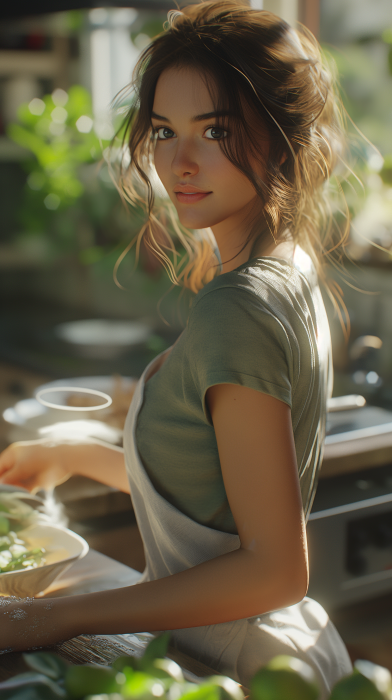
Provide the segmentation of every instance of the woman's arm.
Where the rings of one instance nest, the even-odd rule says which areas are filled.
[[[239,549],[211,560],[180,573],[158,580],[120,589],[50,601],[51,609],[46,609],[48,601],[39,600],[25,610],[34,625],[34,632],[26,632],[28,620],[8,622],[10,614],[5,610],[0,627],[0,647],[24,648],[38,643],[47,644],[83,633],[115,633],[183,628],[211,624],[252,616],[295,603],[305,595],[307,587],[307,548],[291,423],[290,410],[285,404],[271,397],[243,387],[219,384],[208,391],[208,400],[215,428],[227,495],[238,528],[241,544]]]
[[[107,447],[92,438],[84,443],[72,444],[56,444],[48,438],[38,440],[13,443],[0,456],[0,483],[10,484],[28,489],[32,491],[42,488],[48,488],[63,482],[72,475],[81,475],[86,476],[123,491],[129,493],[129,486],[125,468],[124,455],[120,448]]]
[[[284,567],[290,578],[285,584],[289,589],[302,591],[301,599],[305,595],[308,585],[308,564],[306,531],[300,487],[290,409],[288,405],[273,397],[242,386],[225,384],[212,387],[207,393],[207,401],[214,424],[225,488],[241,542],[241,548],[254,552],[261,566],[266,558],[272,570]]]

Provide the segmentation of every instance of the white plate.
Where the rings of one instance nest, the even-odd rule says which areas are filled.
[[[150,325],[142,321],[129,321],[109,319],[88,319],[60,324],[54,328],[55,335],[73,347],[79,355],[92,358],[108,359],[118,357],[132,347],[146,342],[150,336],[152,331]]]

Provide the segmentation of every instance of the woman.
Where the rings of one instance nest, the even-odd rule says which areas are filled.
[[[0,460],[0,481],[30,488],[54,484],[77,472],[130,492],[145,546],[147,568],[139,585],[118,590],[54,600],[49,608],[44,600],[16,604],[26,615],[13,616],[14,604],[5,605],[0,630],[0,647],[22,648],[47,644],[83,633],[115,633],[172,629],[175,644],[246,685],[256,670],[279,652],[306,659],[317,672],[324,696],[336,681],[351,670],[347,652],[321,606],[306,598],[308,571],[305,522],[313,500],[321,458],[327,398],[331,384],[329,330],[315,272],[320,269],[323,186],[333,168],[340,142],[338,111],[329,73],[322,67],[316,41],[306,33],[298,34],[276,16],[230,2],[209,2],[171,14],[168,29],[145,50],[137,68],[138,101],[128,118],[131,167],[149,187],[148,244],[176,276],[166,251],[172,244],[161,239],[166,233],[153,213],[153,198],[146,169],[153,154],[156,171],[176,209],[179,221],[177,230],[188,252],[189,264],[177,275],[196,293],[185,330],[175,344],[147,367],[138,385],[125,426],[124,455],[96,444],[17,443],[6,450]],[[188,232],[208,230],[208,237]],[[219,251],[213,251],[211,229]]]

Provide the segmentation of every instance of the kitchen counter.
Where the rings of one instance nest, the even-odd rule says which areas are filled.
[[[320,478],[328,478],[372,468],[380,467],[392,462],[392,411],[377,407],[368,405],[361,408],[328,414],[327,423],[328,433],[325,442],[324,456]]]
[[[354,438],[348,441],[325,445],[323,462],[320,474],[321,479],[331,477],[382,466],[392,462],[392,432],[388,433],[380,433],[376,435],[366,435]]]

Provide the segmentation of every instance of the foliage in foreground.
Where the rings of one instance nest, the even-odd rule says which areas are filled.
[[[43,652],[23,655],[31,671],[20,674],[0,684],[0,700],[122,700],[126,698],[138,700],[223,700],[244,700],[244,692],[233,680],[224,676],[213,676],[205,679],[200,683],[185,681],[181,668],[173,661],[165,657],[170,635],[165,634],[152,640],[146,649],[143,657],[122,656],[115,660],[111,666],[85,665],[71,665],[53,653]],[[312,669],[305,663],[293,657],[281,656],[272,660],[268,665],[257,672],[252,680],[250,690],[250,700],[319,700],[319,691]],[[359,662],[360,672],[357,668],[353,674],[338,682],[330,695],[330,700],[392,700],[391,676],[387,670],[368,662]]]

